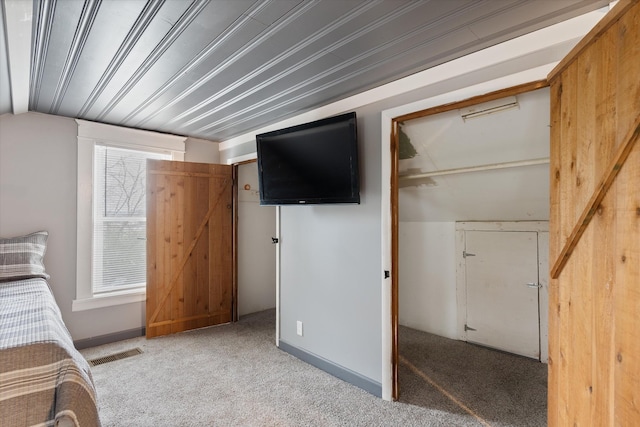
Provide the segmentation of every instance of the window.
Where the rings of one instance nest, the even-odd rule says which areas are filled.
[[[145,299],[146,275],[146,159],[182,160],[184,155],[184,138],[87,122],[78,119],[78,199],[77,294],[72,306],[75,311],[141,301]]]
[[[146,284],[146,205],[145,201],[146,159],[156,159],[171,160],[171,156],[167,154],[125,149],[100,145],[96,145],[94,151],[93,232],[93,294],[126,289],[144,288]]]

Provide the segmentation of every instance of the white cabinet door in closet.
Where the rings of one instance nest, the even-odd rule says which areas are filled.
[[[466,312],[466,322],[465,326],[467,341],[521,355],[540,359],[538,264],[537,232],[476,231],[465,231]]]

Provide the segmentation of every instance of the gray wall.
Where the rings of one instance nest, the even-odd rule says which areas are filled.
[[[380,285],[382,274],[380,249],[381,245],[380,136],[379,120],[375,114],[368,114],[363,110],[358,112],[359,151],[361,188],[361,205],[282,206],[281,211],[281,287],[280,291],[281,305],[280,338],[287,343],[312,354],[329,360],[339,366],[356,372],[376,382],[381,382],[381,300]],[[298,320],[303,322],[303,337],[296,335],[296,324]]]
[[[67,326],[75,340],[89,338],[142,327],[145,323],[144,303],[135,303],[83,311],[72,312],[71,306],[76,293],[76,243],[77,125],[73,119],[37,113],[27,113],[18,115],[7,114],[0,116],[0,236],[9,237],[44,229],[50,233],[45,261],[46,268],[51,276],[50,284]],[[218,159],[217,144],[199,140],[187,140],[185,158],[194,161],[215,163]]]

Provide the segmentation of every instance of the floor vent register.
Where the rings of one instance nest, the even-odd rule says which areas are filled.
[[[144,352],[139,348],[132,349],[113,354],[89,360],[89,364],[92,366],[96,366],[114,361],[123,359],[137,355],[141,354]]]

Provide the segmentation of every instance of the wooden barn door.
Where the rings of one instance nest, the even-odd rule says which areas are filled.
[[[551,154],[550,271],[548,418],[549,426],[640,426],[640,142],[640,0],[621,0],[603,19],[549,75],[551,90]]]
[[[233,314],[233,191],[232,166],[155,160],[149,160],[147,164],[147,275],[146,334],[148,338],[213,325],[231,322]]]

